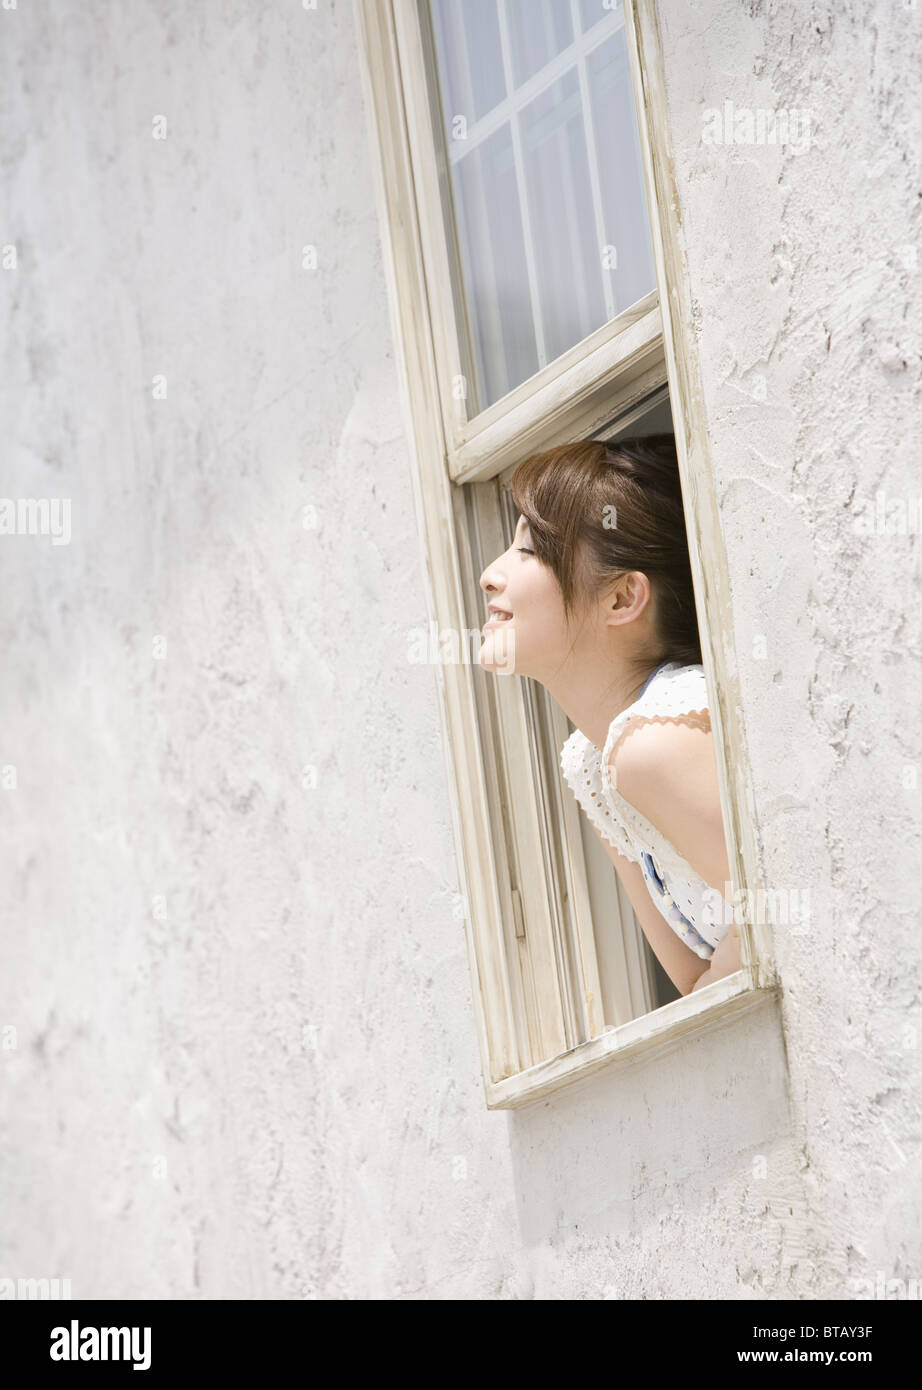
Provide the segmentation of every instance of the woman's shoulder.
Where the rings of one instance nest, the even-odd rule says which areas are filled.
[[[607,781],[614,794],[640,816],[639,824],[663,836],[668,845],[709,884],[722,874],[725,856],[719,788],[703,667],[677,670],[671,692],[663,688],[658,699],[637,702],[624,713],[630,715],[606,742],[603,781]]]
[[[708,804],[712,791],[712,770],[714,763],[707,685],[703,666],[671,664],[658,672],[641,697],[612,720],[602,755],[603,783],[660,829],[665,807],[690,809]]]
[[[613,785],[631,803],[637,805],[636,793],[646,793],[645,799],[667,796],[701,777],[713,761],[712,736],[709,713],[706,709],[688,711],[653,720],[632,719],[606,758]]]
[[[641,769],[647,763],[681,756],[689,746],[689,735],[693,732],[710,731],[709,697],[703,665],[685,665],[669,663],[658,671],[641,696],[611,720],[602,758],[609,767],[640,764]]]
[[[701,736],[711,730],[704,667],[668,663],[658,669],[641,696],[611,721],[604,749],[600,752],[579,729],[570,734],[561,750],[561,769],[584,810],[611,843],[630,860],[639,861],[638,830],[649,840],[664,800],[675,807],[701,801],[700,792],[709,764],[702,744],[710,751],[711,738]],[[650,822],[647,827],[636,813]]]

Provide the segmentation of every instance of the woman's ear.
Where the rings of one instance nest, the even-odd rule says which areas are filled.
[[[649,580],[642,571],[629,571],[619,577],[615,584],[615,589],[608,602],[611,618],[615,623],[632,620],[639,616],[652,601],[652,591]]]

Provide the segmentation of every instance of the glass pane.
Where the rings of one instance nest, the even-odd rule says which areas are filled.
[[[513,76],[516,87],[520,86],[573,42],[572,16],[569,4],[563,4],[558,0],[506,0],[506,10],[508,18]]]
[[[539,315],[544,337],[543,361],[551,361],[607,320],[600,264],[598,232],[591,214],[592,194],[578,73],[573,68],[521,111],[522,155],[530,214]]]
[[[606,6],[605,0],[580,0],[580,19],[582,30],[587,31],[595,24],[611,16],[612,12],[611,0]],[[616,7],[620,11],[621,7],[620,0]]]
[[[450,142],[453,136],[452,121],[455,116],[464,115],[468,124],[481,119],[506,97],[506,89],[496,0],[433,0],[431,11],[439,62],[446,139]]]
[[[662,433],[675,434],[674,423],[667,386],[663,385],[626,411],[622,411],[589,437],[596,439],[612,442],[622,438]]]
[[[623,28],[590,53],[586,63],[593,123],[600,150],[605,149],[598,168],[606,241],[615,251],[609,258],[614,264],[605,271],[611,283],[617,312],[646,295],[655,285],[655,269],[642,167],[625,33]]]
[[[460,249],[467,303],[472,306],[471,329],[479,389],[487,401],[494,401],[539,369],[533,315],[531,309],[518,187],[514,167],[510,128],[507,123],[458,163],[454,169]]]
[[[431,15],[430,41],[434,52],[433,95],[448,157],[439,163],[463,369],[467,376],[468,417],[480,412],[656,287],[622,8],[582,1],[577,11],[583,30],[574,34],[572,0],[419,0],[422,15]]]

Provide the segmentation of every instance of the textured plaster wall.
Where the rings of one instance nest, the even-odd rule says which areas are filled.
[[[851,1297],[849,1279],[919,1280],[922,1275],[920,1076],[922,925],[920,918],[920,702],[919,507],[922,501],[918,421],[922,399],[921,94],[922,6],[898,3],[718,4],[671,0],[659,7],[683,234],[711,444],[730,564],[735,640],[765,866],[772,886],[810,891],[810,929],[801,935],[779,926],[773,935],[784,988],[783,1012],[796,1128],[805,1138],[805,1187],[816,1275],[803,1290]],[[738,110],[788,112],[790,134],[809,125],[812,144],[717,144],[702,142],[703,113],[728,101]],[[881,491],[887,530],[859,531]]]
[[[688,265],[727,537],[761,840],[770,874],[812,886],[815,924],[806,938],[779,937],[788,1054],[774,1008],[516,1113],[484,1109],[443,749],[436,671],[406,663],[406,629],[428,619],[407,442],[399,402],[352,6],[99,2],[3,12],[2,244],[17,246],[18,267],[3,272],[2,495],[72,498],[71,544],[29,535],[2,538],[0,764],[17,772],[0,797],[3,822],[2,1115],[0,1277],[69,1277],[73,1297],[811,1297],[879,1265],[898,1276],[919,1252],[917,1059],[899,1033],[918,1005],[917,797],[900,788],[900,768],[918,762],[912,539],[860,541],[849,532],[849,505],[878,485],[907,490],[919,383],[918,276],[902,271],[898,248],[916,237],[913,152],[919,15],[818,11],[670,3],[664,35]],[[696,130],[711,91],[821,107],[821,147],[798,157],[704,150]],[[753,402],[744,384],[761,372],[766,399]],[[753,634],[766,634],[767,659],[751,659]]]

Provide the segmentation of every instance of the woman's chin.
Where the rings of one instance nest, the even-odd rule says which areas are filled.
[[[499,674],[515,674],[515,635],[513,631],[503,632],[502,629],[493,628],[484,634],[483,642],[478,655],[478,662],[483,669]]]

